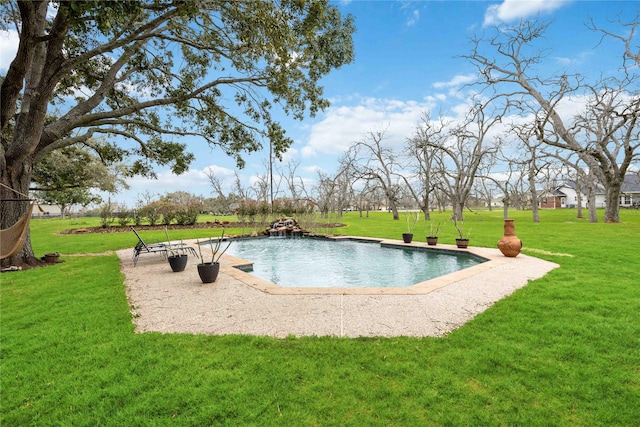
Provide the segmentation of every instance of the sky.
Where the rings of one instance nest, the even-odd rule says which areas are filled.
[[[318,171],[333,175],[338,167],[338,159],[353,142],[363,140],[368,132],[384,130],[390,143],[400,145],[411,135],[424,112],[456,111],[469,97],[464,85],[475,79],[473,66],[460,57],[471,52],[470,36],[480,34],[494,24],[515,23],[528,17],[554,21],[545,36],[543,48],[550,50],[544,64],[550,72],[569,69],[593,75],[616,69],[620,66],[621,46],[609,41],[601,42],[601,36],[585,26],[591,18],[600,26],[621,32],[616,20],[632,21],[640,11],[640,3],[636,1],[548,1],[543,0],[463,1],[386,1],[353,0],[332,2],[345,14],[352,14],[357,32],[353,35],[355,58],[352,63],[332,72],[322,80],[325,95],[331,102],[331,107],[313,117],[299,122],[284,116],[281,121],[294,143],[277,167],[285,169],[296,164],[295,174],[303,179],[308,191],[312,190]],[[143,193],[159,195],[175,191],[185,191],[207,197],[214,196],[205,172],[212,171],[228,192],[233,188],[236,170],[244,187],[251,186],[257,174],[267,174],[268,149],[245,156],[245,169],[237,170],[233,159],[197,140],[185,140],[188,150],[196,156],[187,173],[177,176],[166,169],[156,168],[158,180],[137,177],[128,180],[130,189],[111,196],[111,200],[133,207]],[[4,33],[0,35],[0,72],[5,72],[18,43],[15,35]]]

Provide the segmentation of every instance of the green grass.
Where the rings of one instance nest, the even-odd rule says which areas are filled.
[[[59,250],[65,262],[56,266],[0,275],[1,356],[0,425],[7,426],[105,425],[109,426],[206,425],[382,425],[523,425],[636,426],[640,416],[640,211],[622,211],[622,224],[591,224],[575,217],[575,210],[542,211],[540,224],[531,222],[531,212],[511,212],[524,246],[550,253],[526,252],[558,263],[562,266],[503,300],[445,338],[399,338],[354,339],[315,337],[279,339],[245,336],[210,336],[181,334],[135,333],[116,255],[73,257],[64,254],[112,250],[133,246],[135,237],[130,232],[93,235],[59,235],[54,232],[67,228],[97,225],[93,220],[33,220],[32,239],[36,254]],[[367,219],[350,212],[339,220],[349,226],[334,231],[346,234],[396,238],[407,228],[404,219],[393,221],[388,213],[374,213]],[[466,228],[471,228],[471,245],[494,247],[502,234],[502,212],[467,213]],[[209,230],[174,230],[171,239],[216,236]],[[442,243],[453,243],[455,231],[448,222],[439,238]],[[163,233],[145,232],[144,239],[163,240]],[[414,239],[423,241],[427,233],[417,226]],[[444,223],[449,214],[434,215]]]

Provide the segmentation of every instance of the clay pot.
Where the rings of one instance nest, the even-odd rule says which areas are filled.
[[[403,242],[406,243],[411,243],[413,238],[413,234],[411,233],[404,233],[402,234]]]
[[[504,222],[504,235],[498,242],[498,247],[501,252],[507,257],[516,257],[520,252],[522,248],[522,241],[515,236],[515,231],[514,220],[506,219]]]
[[[438,239],[438,237],[436,236],[427,236],[426,239],[428,245],[432,246],[437,245]]]

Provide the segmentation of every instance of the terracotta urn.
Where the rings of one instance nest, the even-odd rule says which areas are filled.
[[[501,252],[507,257],[516,257],[520,252],[522,248],[522,241],[515,236],[515,231],[514,220],[510,219],[506,219],[504,222],[504,235],[498,242],[498,247]]]

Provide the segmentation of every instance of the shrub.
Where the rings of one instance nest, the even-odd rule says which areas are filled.
[[[268,202],[264,201],[258,203],[258,207],[257,208],[261,223],[264,224],[267,222],[267,219],[271,210],[271,207]]]
[[[158,210],[162,216],[161,224],[165,225],[169,225],[176,217],[179,209],[177,204],[172,202],[167,202],[159,201],[155,202],[158,206]]]
[[[196,223],[202,206],[200,202],[192,201],[186,205],[180,204],[176,204],[176,210],[175,217],[177,224],[182,225],[192,225]]]
[[[117,213],[117,215],[118,220],[117,220],[119,225],[123,227],[127,226],[131,221],[131,212],[127,210],[123,210]]]
[[[162,217],[158,204],[160,202],[152,202],[139,209],[139,216],[146,219],[151,226],[156,225]]]
[[[241,222],[246,220],[248,216],[249,222],[255,222],[255,217],[258,212],[258,205],[256,201],[252,200],[244,200],[239,203],[237,214]]]
[[[140,210],[133,210],[131,213],[133,222],[135,226],[140,226],[143,219],[143,217],[140,212]]]
[[[111,204],[108,203],[101,206],[100,211],[101,227],[106,228],[114,221],[112,208]]]

